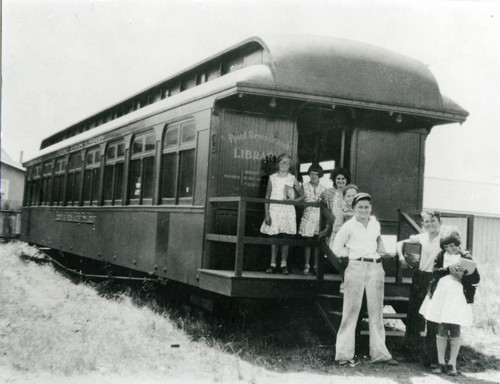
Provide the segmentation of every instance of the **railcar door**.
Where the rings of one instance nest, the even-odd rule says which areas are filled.
[[[393,129],[389,130],[377,129],[373,127],[361,127],[356,129],[353,138],[351,156],[351,169],[355,183],[359,186],[360,190],[368,192],[372,195],[374,204],[374,214],[382,224],[383,233],[393,235],[397,234],[398,209],[411,213],[422,210],[425,139],[428,133],[426,129],[400,130]]]

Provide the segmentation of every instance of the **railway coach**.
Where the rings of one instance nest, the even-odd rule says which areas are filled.
[[[315,294],[328,283],[338,283],[339,279],[322,273],[315,277],[292,274],[285,276],[264,274],[272,243],[289,242],[300,259],[302,247],[312,243],[303,239],[271,239],[260,235],[266,183],[277,155],[286,152],[294,158],[296,176],[312,162],[349,169],[356,185],[373,196],[376,215],[386,236],[401,236],[402,221],[418,230],[410,218],[422,209],[425,140],[434,126],[465,121],[468,113],[440,92],[437,82],[425,65],[411,58],[363,43],[327,37],[293,36],[275,36],[264,39],[252,37],[44,139],[39,155],[23,164],[27,169],[25,198],[22,216],[22,240],[111,268],[115,266],[160,279],[173,280],[225,296],[262,298],[303,297]],[[394,273],[394,283],[402,283],[396,260],[386,268]]]

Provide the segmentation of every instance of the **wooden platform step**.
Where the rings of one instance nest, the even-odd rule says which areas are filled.
[[[386,330],[385,333],[386,337],[404,337],[405,335],[405,331],[395,330]],[[362,330],[361,329],[360,334],[364,336],[368,336],[369,334],[369,330]],[[426,332],[422,332],[419,334],[423,337],[425,337],[426,336]]]
[[[391,302],[406,302],[410,299],[408,297],[400,296],[385,296],[384,299],[384,303]],[[322,299],[337,300],[343,300],[344,295],[334,294],[318,294],[317,297]]]
[[[406,319],[407,315],[406,313],[387,313],[383,312],[383,318],[386,319],[398,319],[403,320],[401,319]],[[342,317],[342,311],[337,311],[331,310],[327,312],[330,315],[335,316]],[[368,318],[368,314],[366,313],[362,315],[364,318]]]

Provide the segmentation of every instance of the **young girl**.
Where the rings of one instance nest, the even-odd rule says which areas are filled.
[[[419,311],[427,320],[439,323],[436,339],[439,366],[432,372],[437,373],[445,373],[447,368],[449,375],[453,376],[457,375],[456,362],[461,344],[461,325],[467,326],[472,324],[472,305],[477,284],[481,278],[476,268],[470,275],[461,264],[462,259],[472,259],[471,255],[459,247],[461,243],[459,234],[456,230],[442,235],[440,242],[442,251],[437,257],[434,264],[433,277],[428,293]],[[445,354],[449,335],[450,341],[450,351],[448,365],[445,368]]]
[[[281,154],[277,159],[279,170],[270,176],[267,186],[266,199],[277,200],[292,200],[299,201],[303,199],[303,194],[302,189],[296,178],[290,172],[292,165],[292,158],[287,154]],[[265,204],[265,219],[260,229],[261,233],[269,235],[276,235],[281,234],[292,235],[296,235],[296,215],[294,205],[274,204]],[[289,245],[281,245],[281,266],[280,270],[282,274],[288,274],[287,263]],[[272,243],[272,249],[270,266],[265,273],[276,273],[277,263],[278,245]]]
[[[323,174],[324,173],[322,167],[318,164],[312,164],[307,171],[311,180],[303,185],[305,202],[315,202],[319,201],[321,193],[323,193],[326,189],[319,181]],[[300,223],[299,232],[300,235],[306,237],[312,237],[319,234],[320,214],[320,208],[314,207],[306,207]],[[307,276],[310,272],[310,262],[311,248],[306,246],[305,251],[305,264],[303,272]],[[319,248],[314,246],[314,259],[313,274],[317,273],[319,254]]]

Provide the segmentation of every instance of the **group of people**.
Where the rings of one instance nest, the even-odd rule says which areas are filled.
[[[310,181],[301,186],[297,179],[291,174],[292,158],[284,153],[278,157],[278,171],[271,175],[267,186],[266,199],[314,202],[324,201],[335,218],[332,228],[320,230],[320,213],[318,207],[306,207],[299,226],[299,234],[306,237],[322,236],[331,231],[328,243],[333,253],[347,264],[342,285],[344,294],[342,320],[337,334],[335,359],[340,365],[353,364],[355,355],[355,332],[364,294],[366,294],[370,337],[370,358],[373,363],[398,364],[386,347],[383,310],[385,273],[382,264],[382,258],[387,257],[381,238],[381,225],[372,214],[372,198],[368,193],[360,192],[356,186],[350,183],[349,171],[340,168],[332,171],[333,188],[328,189],[318,183],[324,172],[318,164],[312,164],[308,171]],[[460,248],[461,240],[458,231],[447,231],[442,230],[440,213],[436,211],[423,211],[422,215],[423,233],[397,243],[397,251],[402,267],[409,267],[402,249],[405,242],[420,243],[421,254],[413,275],[406,326],[405,344],[408,358],[422,357],[424,365],[432,368],[434,373],[457,374],[456,361],[461,344],[460,326],[472,324],[472,313],[471,306],[479,279],[477,268],[471,272],[462,266],[461,259],[472,259],[470,254]],[[265,234],[285,237],[297,234],[295,209],[293,205],[275,204],[265,205],[265,218],[260,231]],[[289,245],[281,245],[281,263],[277,269],[278,245],[272,245],[271,261],[266,273],[289,273],[287,265]],[[319,250],[314,248],[314,264],[310,265],[311,249],[305,249],[304,274],[318,270]],[[424,346],[420,341],[421,332],[427,328]],[[449,358],[445,361],[448,340],[450,345]]]

